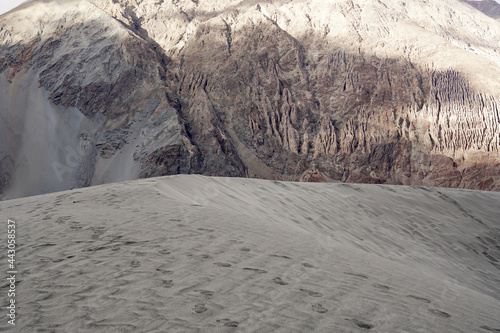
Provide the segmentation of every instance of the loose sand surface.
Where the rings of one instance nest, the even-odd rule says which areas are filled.
[[[0,331],[7,329],[18,332],[470,332],[500,332],[500,193],[415,187],[345,184],[313,184],[241,179],[213,178],[198,176],[174,176],[106,185],[0,202],[0,214],[4,244],[7,238],[7,218],[16,221],[16,303],[18,307],[15,328],[7,324],[8,281],[2,278],[2,319]],[[5,245],[1,272],[7,277],[7,250]]]

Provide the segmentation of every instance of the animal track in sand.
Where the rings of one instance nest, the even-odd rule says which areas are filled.
[[[279,277],[275,277],[274,279],[273,277],[273,282],[280,285],[288,285],[288,283],[284,281],[280,278]]]
[[[217,322],[222,324],[227,327],[238,327],[239,323],[226,318],[227,319],[218,319]]]
[[[306,289],[300,289],[300,291],[307,293],[308,293],[309,296],[314,297],[323,297],[323,294],[318,292],[316,292]]]
[[[224,267],[231,267],[232,265],[228,263],[217,262],[213,264],[217,265],[215,266]]]
[[[314,304],[311,306],[313,311],[320,313],[324,313],[328,312],[328,309],[324,308],[322,304]]]
[[[412,295],[406,295],[406,297],[414,299],[420,301],[427,303],[431,303],[432,302],[428,299]]]
[[[451,315],[445,312],[435,309],[429,309],[429,312],[437,316],[445,318],[450,318],[451,316]]]
[[[267,273],[267,271],[265,270],[254,268],[250,268],[246,267],[244,268],[243,269],[243,270],[247,270],[254,271],[258,273]]]
[[[368,330],[373,328],[373,325],[366,323],[363,322],[356,319],[349,319],[347,318],[344,320],[351,321],[357,325],[359,327],[364,329],[368,329]]]
[[[199,304],[195,305],[192,311],[196,313],[203,313],[207,311],[208,310],[206,306],[204,305],[206,304]]]

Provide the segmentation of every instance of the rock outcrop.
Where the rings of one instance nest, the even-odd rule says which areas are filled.
[[[318,0],[232,1],[81,0],[47,2],[32,1],[0,18],[0,117],[0,192],[12,197],[128,179],[182,173],[295,180],[336,181],[444,186],[488,190],[500,190],[500,24],[457,0],[415,1]],[[35,112],[42,137],[34,136],[26,118],[35,118],[33,106],[40,102],[47,106]],[[53,152],[45,159],[32,150]],[[26,175],[38,181],[27,184]]]

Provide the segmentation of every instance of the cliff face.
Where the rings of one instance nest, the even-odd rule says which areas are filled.
[[[1,190],[11,197],[127,179],[181,173],[297,180],[361,182],[442,186],[489,190],[500,190],[500,115],[499,106],[500,24],[456,0],[403,2],[390,0],[378,1],[232,1],[76,0],[65,3],[34,1],[0,19],[0,88],[2,139],[0,144]],[[51,138],[46,143],[33,133],[33,128]],[[36,116],[41,119],[30,127],[26,124]],[[45,104],[39,111],[29,105]],[[26,184],[26,174],[31,176],[31,184]],[[35,19],[37,25],[24,24]]]

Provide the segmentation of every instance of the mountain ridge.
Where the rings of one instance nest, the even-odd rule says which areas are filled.
[[[500,19],[500,4],[497,2],[492,0],[474,1],[468,0],[464,0],[464,3],[465,2],[491,17],[498,20]]]
[[[15,22],[23,19],[22,8],[2,17],[1,73],[8,80],[23,80],[17,73],[29,69],[42,89],[48,92],[50,108],[66,109],[75,107],[91,125],[71,138],[69,147],[54,140],[50,143],[59,150],[41,174],[51,173],[55,190],[121,180],[181,173],[297,180],[314,170],[335,181],[426,185],[498,190],[500,185],[498,78],[500,24],[457,1],[403,3],[389,0],[376,3],[361,1],[266,1],[242,2],[200,1],[196,2],[114,1],[81,1],[66,4],[68,13],[55,20],[53,16],[37,30],[18,31]],[[40,177],[33,154],[25,154],[24,164],[17,148],[1,146],[2,189],[17,197],[28,190],[15,190],[26,173]],[[12,100],[12,84],[4,84],[4,100]],[[25,146],[22,127],[12,131],[21,139],[12,144]],[[33,1],[29,6],[46,6],[47,16],[53,7],[43,2]],[[46,190],[48,185],[38,185],[31,194]],[[23,171],[15,171],[15,165],[31,165]],[[11,106],[7,114],[12,118],[19,117]],[[24,46],[19,39],[31,41]]]

